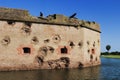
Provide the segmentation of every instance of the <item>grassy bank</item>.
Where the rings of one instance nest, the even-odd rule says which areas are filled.
[[[120,55],[101,55],[101,57],[110,58],[115,58],[120,59]]]

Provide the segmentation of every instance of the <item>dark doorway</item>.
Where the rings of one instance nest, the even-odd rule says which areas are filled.
[[[25,54],[30,54],[31,53],[31,49],[28,47],[24,47],[23,50]]]
[[[68,52],[67,48],[64,46],[64,48],[61,48],[61,53],[63,54],[67,54]]]

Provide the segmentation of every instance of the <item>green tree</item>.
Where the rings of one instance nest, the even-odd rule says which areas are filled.
[[[109,53],[109,51],[111,48],[111,46],[110,45],[106,45],[106,49]]]

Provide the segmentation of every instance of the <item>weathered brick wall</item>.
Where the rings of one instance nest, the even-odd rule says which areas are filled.
[[[0,70],[15,70],[34,69],[45,69],[64,68],[74,68],[87,66],[96,65],[100,64],[100,33],[97,32],[86,28],[80,27],[67,26],[57,25],[42,24],[34,23],[16,22],[4,21],[0,21],[0,66]]]

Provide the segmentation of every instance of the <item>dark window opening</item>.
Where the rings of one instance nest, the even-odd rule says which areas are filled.
[[[25,54],[30,54],[31,53],[31,49],[28,47],[24,47],[23,50]]]
[[[68,51],[66,47],[64,45],[64,48],[61,48],[61,53],[66,54],[68,53]]]

